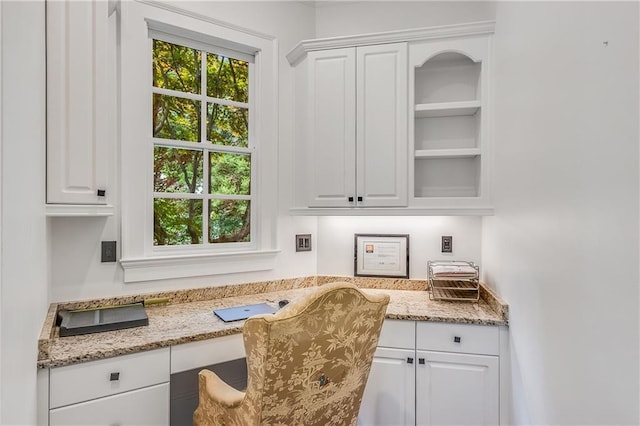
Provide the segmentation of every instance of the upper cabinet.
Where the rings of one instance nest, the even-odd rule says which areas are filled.
[[[374,207],[407,205],[407,176],[406,171],[407,149],[407,91],[407,43],[382,45],[311,51],[305,60],[303,75],[298,76],[307,87],[302,92],[299,114],[306,116],[306,125],[299,127],[296,149],[296,160],[301,167],[298,180],[301,202],[310,207]]]
[[[294,128],[294,204],[291,214],[334,215],[386,214],[395,215],[492,214],[490,177],[491,173],[490,130],[491,114],[490,61],[494,22],[475,23],[357,36],[302,41],[287,57],[294,68],[295,113]]]
[[[488,37],[472,37],[449,40],[432,41],[413,43],[410,48],[410,100],[412,106],[409,116],[412,160],[409,165],[409,173],[413,178],[411,182],[411,205],[425,207],[480,207],[489,205],[489,145],[488,128],[489,104]]]
[[[108,2],[103,0],[87,1],[47,1],[46,13],[47,83],[47,212],[50,216],[112,214],[112,207],[107,205],[110,194],[109,179],[109,167],[113,166],[109,147],[113,126],[109,124],[113,102],[110,98],[113,94],[111,67],[115,65],[108,60],[109,12]]]

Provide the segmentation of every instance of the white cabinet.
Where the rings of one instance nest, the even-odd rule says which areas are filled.
[[[417,350],[416,385],[418,396],[416,400],[416,425],[499,425],[499,357],[489,356]]]
[[[407,157],[407,47],[405,43],[390,44],[358,47],[356,51],[357,61],[357,82],[356,153],[357,157],[356,168],[357,195],[356,204],[363,207],[395,207],[407,205],[407,175],[406,171]]]
[[[302,178],[295,183],[298,202],[307,207],[374,207],[407,206],[407,176],[406,172],[407,150],[407,43],[389,44],[311,51],[297,69],[297,79],[307,83],[299,83],[301,104],[296,151],[297,173]]]
[[[493,215],[491,200],[491,43],[495,23],[487,21],[466,24],[302,41],[286,56],[294,69],[295,116],[294,123],[294,214],[307,215],[456,215],[460,214]]]
[[[169,383],[149,387],[73,405],[51,410],[49,420],[51,426],[77,425],[82,426],[98,424],[107,426],[116,425],[124,426],[131,425],[169,425]]]
[[[109,123],[112,88],[112,76],[109,70],[115,65],[108,62],[109,16],[108,2],[104,0],[76,1],[48,1],[46,10],[47,88],[47,204],[95,205],[106,204],[109,194],[108,176],[111,163],[109,146],[112,127]]]
[[[500,351],[499,328],[494,326],[421,322],[416,323],[416,387],[417,391],[416,406],[416,424],[421,426],[450,425],[498,425],[500,416],[499,405],[499,355]]]
[[[489,83],[490,35],[475,35],[468,37],[412,43],[409,48],[409,95],[411,110],[409,115],[411,160],[409,165],[410,183],[410,205],[415,207],[486,208],[490,206],[490,91]]]
[[[355,49],[348,48],[325,51],[310,52],[308,58],[308,112],[309,116],[307,140],[298,142],[305,143],[306,153],[300,160],[306,167],[306,179],[298,183],[307,185],[303,190],[309,195],[308,205],[315,207],[346,207],[354,204],[353,200],[356,193],[356,185],[355,100],[356,92],[355,83]]]
[[[106,425],[119,424],[140,424],[169,425],[170,348],[164,348],[155,350],[49,369],[49,425],[82,424],[102,424]]]
[[[500,386],[499,382],[500,338],[499,327],[462,324],[385,320],[365,391],[358,419],[358,425],[392,426],[409,425],[496,425],[500,423]]]
[[[372,364],[370,373],[363,397],[358,420],[358,425],[366,426],[389,425],[410,425],[415,423],[415,394],[416,390],[415,383],[415,351],[411,349],[402,349],[379,347],[376,351]]]
[[[415,321],[393,320],[386,319],[383,324],[366,387],[364,392],[358,419],[358,426],[403,425],[410,425],[415,423]]]

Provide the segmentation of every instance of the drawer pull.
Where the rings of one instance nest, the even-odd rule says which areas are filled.
[[[110,381],[118,381],[120,373],[118,372],[112,372],[114,373],[110,373]]]
[[[455,343],[461,343],[461,337],[457,336],[454,336],[454,339],[453,339]]]
[[[407,359],[407,363],[409,364],[413,364],[414,360],[413,358],[409,357]]]
[[[419,363],[420,365],[424,365],[425,363],[425,358],[419,358]]]

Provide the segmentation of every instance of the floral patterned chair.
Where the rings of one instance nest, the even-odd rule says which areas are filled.
[[[246,392],[239,391],[229,386],[210,370],[202,370],[199,374],[199,404],[194,414],[194,425],[239,426],[268,425],[324,426],[329,425],[355,425],[366,383],[389,299],[389,295],[367,295],[350,283],[332,283],[320,287],[317,291],[291,303],[275,314],[257,315],[246,320],[243,330],[248,369],[248,382]]]

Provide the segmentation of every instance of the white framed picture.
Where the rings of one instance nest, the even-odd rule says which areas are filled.
[[[409,278],[409,234],[354,234],[354,244],[355,248],[354,265],[354,276],[373,277]]]

